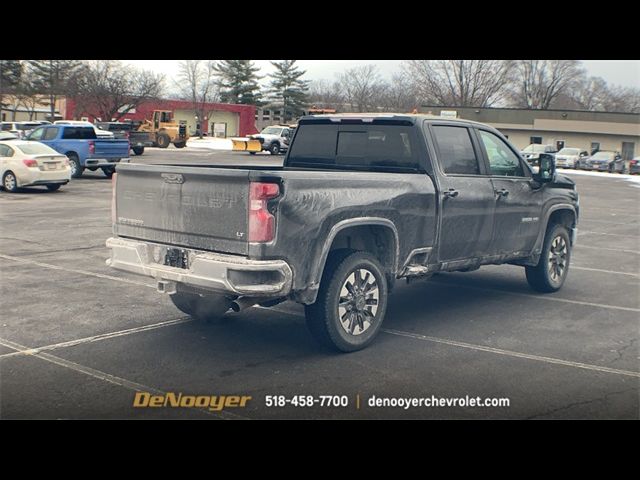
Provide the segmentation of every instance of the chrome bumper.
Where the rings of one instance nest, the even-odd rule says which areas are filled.
[[[120,163],[129,163],[131,158],[111,159],[92,159],[94,158],[85,160],[85,167],[106,166],[115,166]]]
[[[188,252],[189,267],[185,269],[168,266],[155,262],[152,254],[155,248],[174,248],[169,245],[162,245],[114,237],[106,240],[106,246],[111,249],[111,257],[105,262],[113,268],[154,278],[158,283],[158,290],[169,293],[176,290],[167,286],[167,282],[173,282],[211,291],[228,294],[273,297],[284,297],[290,292],[292,283],[292,271],[288,264],[281,260],[252,260],[242,257],[188,249],[180,249]]]

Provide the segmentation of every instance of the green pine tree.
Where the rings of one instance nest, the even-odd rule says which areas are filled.
[[[269,76],[273,79],[270,83],[270,88],[271,98],[273,102],[282,105],[283,115],[283,120],[285,123],[303,114],[304,110],[308,103],[308,94],[309,82],[300,78],[307,72],[299,70],[295,60],[286,60],[279,62],[270,62],[277,69]]]
[[[55,105],[58,97],[72,94],[74,86],[78,77],[82,73],[83,67],[82,61],[74,60],[28,60],[29,72],[32,77],[37,88],[42,94],[48,95],[49,99],[51,122],[55,117]]]
[[[21,62],[17,60],[0,60],[0,107],[4,106],[3,98],[5,94],[13,92],[19,83],[23,72],[23,66]]]
[[[218,84],[220,88],[220,95],[222,102],[237,104],[248,104],[258,106],[262,104],[261,99],[260,88],[257,81],[262,77],[257,75],[259,68],[255,66],[250,60],[222,60],[215,67],[219,79]]]

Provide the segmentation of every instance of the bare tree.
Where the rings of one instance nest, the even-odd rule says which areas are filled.
[[[340,109],[345,100],[340,84],[336,81],[333,82],[323,79],[310,82],[308,95],[309,103],[313,106],[320,108],[329,108]]]
[[[514,105],[519,107],[537,109],[549,109],[556,98],[563,93],[568,93],[571,88],[579,84],[584,78],[584,72],[579,61],[573,60],[519,60],[516,66],[516,77],[512,94],[512,100]]]
[[[118,61],[109,60],[88,62],[83,72],[75,86],[75,97],[77,101],[75,115],[78,116],[82,112],[89,113],[105,121],[118,120],[145,102],[160,97],[164,88],[164,76],[123,64]]]
[[[345,97],[345,101],[351,109],[360,112],[374,111],[377,110],[379,100],[386,86],[380,77],[376,65],[363,65],[365,66],[356,67],[349,69],[338,76],[338,81]]]
[[[605,111],[617,112],[640,113],[640,88],[634,87],[613,86],[609,88],[607,96],[603,106]]]
[[[514,64],[510,61],[494,60],[411,60],[403,63],[403,70],[412,80],[413,86],[416,93],[422,101],[435,103],[440,105],[488,107],[493,105],[504,97],[511,79]]]
[[[216,69],[216,65],[214,61],[188,60],[180,63],[179,67],[178,82],[178,87],[181,95],[192,102],[192,107],[194,112],[198,118],[198,123],[202,124],[209,113],[205,104],[219,100],[219,88],[217,84]],[[202,126],[198,129],[199,138],[203,138],[203,129]]]
[[[411,112],[419,107],[421,102],[419,102],[411,79],[404,71],[393,75],[390,82],[385,84],[385,88],[381,89],[381,94],[379,100],[379,106],[381,110],[389,112]]]

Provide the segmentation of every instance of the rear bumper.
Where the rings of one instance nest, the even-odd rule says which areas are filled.
[[[111,258],[107,259],[107,264],[116,269],[130,272],[154,278],[158,282],[173,282],[215,292],[241,296],[245,295],[271,297],[283,297],[290,293],[292,282],[292,271],[288,264],[281,260],[252,260],[242,257],[188,249],[181,249],[188,252],[189,268],[185,269],[163,265],[154,260],[154,254],[161,249],[172,246],[143,242],[115,237],[106,240],[106,246],[111,249]]]
[[[118,163],[129,163],[131,158],[119,158],[109,159],[91,158],[85,160],[85,167],[104,166],[112,166]]]

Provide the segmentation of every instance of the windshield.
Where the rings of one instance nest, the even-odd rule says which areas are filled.
[[[280,135],[282,129],[277,127],[265,127],[267,128],[263,129],[261,133],[269,135]]]
[[[546,146],[545,145],[535,144],[531,144],[521,151],[528,153],[544,153],[545,151]]]
[[[600,151],[602,152],[598,152],[591,157],[591,159],[598,160],[611,160],[615,157],[613,152],[604,152]]]
[[[28,130],[33,129],[40,126],[40,124],[36,123],[23,123],[21,124],[16,124],[16,129],[19,130]]]
[[[575,148],[563,148],[557,153],[560,155],[579,155],[580,151],[579,149]]]
[[[44,144],[34,142],[34,143],[16,145],[17,148],[27,155],[39,155],[43,154],[54,155],[60,155],[57,151]]]

